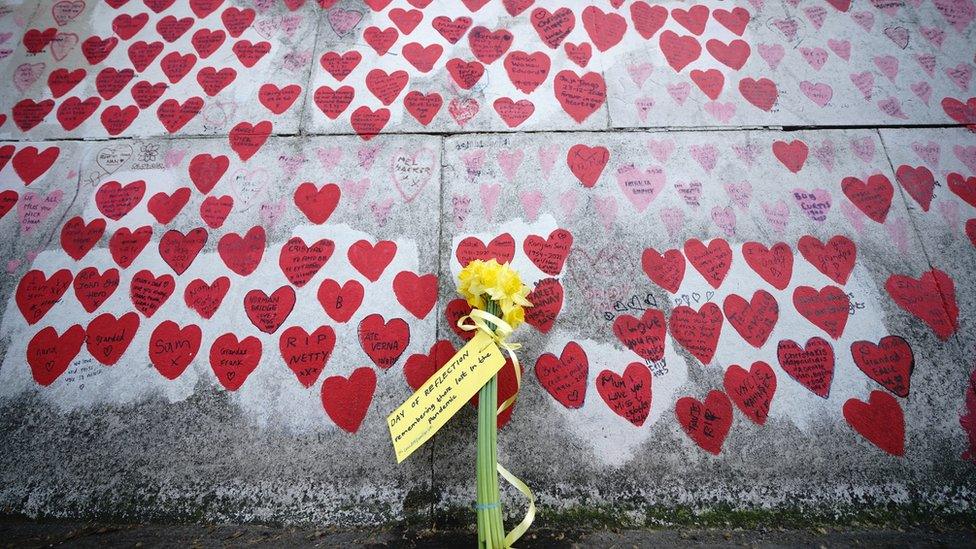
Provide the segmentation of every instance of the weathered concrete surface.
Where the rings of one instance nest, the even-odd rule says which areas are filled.
[[[400,466],[395,465],[384,420],[458,340],[453,278],[465,258],[509,255],[533,284],[545,279],[531,325],[518,330],[524,387],[500,441],[501,460],[538,492],[542,513],[614,511],[642,524],[674,510],[812,510],[842,515],[864,508],[916,508],[921,514],[973,513],[976,404],[974,310],[976,142],[963,128],[894,129],[889,125],[976,123],[970,101],[973,4],[968,0],[910,3],[742,4],[749,22],[722,12],[724,3],[669,4],[660,29],[645,2],[524,6],[519,2],[354,0],[210,2],[40,0],[0,5],[0,73],[12,83],[0,92],[0,177],[0,460],[0,506],[25,515],[133,520],[309,522],[346,525],[473,516],[474,408],[462,411],[434,441]],[[706,437],[690,437],[689,398],[722,401],[737,391],[727,376],[758,361],[777,382],[768,410],[729,402]],[[656,345],[634,350],[613,331],[618,318],[660,309],[665,329]],[[729,295],[751,299],[759,289],[777,304],[772,333],[733,325]],[[691,239],[730,244],[731,269],[709,282],[687,258]],[[296,326],[337,337],[318,340],[298,365],[329,359],[323,367],[289,369],[280,348],[284,332]],[[779,342],[805,343],[817,336],[835,359],[807,358],[806,377],[779,358]],[[261,343],[253,370],[221,367],[228,334]],[[788,246],[793,269],[759,275],[770,259],[745,262],[743,245]],[[848,238],[857,252],[815,265],[806,236],[825,242],[836,235]],[[857,351],[893,335],[899,380],[882,361],[857,364]],[[296,263],[326,265],[286,271],[293,236],[332,243]],[[740,69],[721,62],[714,41],[747,43],[750,53]],[[230,284],[218,307],[205,313],[198,285],[224,277]],[[705,48],[687,67],[676,68],[670,32]],[[209,235],[198,254],[160,243],[196,229]],[[723,329],[716,341],[688,342],[709,331],[692,316],[706,306]],[[745,79],[769,78],[777,90],[775,103],[742,89]],[[574,22],[565,36],[538,22],[564,6]],[[671,253],[683,276],[641,259],[648,248]],[[336,291],[325,279],[362,286],[362,302],[348,319],[342,309],[359,296]],[[129,78],[111,77],[138,64],[139,49],[158,42],[163,49]],[[630,364],[631,407],[608,396]],[[115,236],[144,227],[152,233],[139,253]],[[450,62],[480,63],[485,73],[472,79],[451,76]],[[138,319],[139,329],[91,324],[103,313]],[[571,341],[589,358],[585,373],[570,357],[557,361]],[[119,40],[103,60],[82,44],[111,38]],[[249,292],[295,291],[294,308]],[[803,132],[749,131],[741,126],[810,125]],[[354,51],[362,58],[345,75],[334,57]],[[442,47],[429,68],[411,50]],[[222,89],[209,71],[226,68],[237,77]],[[802,287],[835,288],[821,305]],[[246,49],[262,42],[269,48],[251,67]],[[225,38],[213,52],[199,37],[212,32]],[[125,18],[142,14],[146,23],[129,35]],[[691,131],[607,131],[641,127],[695,128]],[[522,510],[518,494],[505,492],[510,515]],[[398,326],[360,326],[373,313]],[[880,128],[843,131],[814,128],[850,124]],[[90,243],[83,236],[100,222],[106,229]],[[396,32],[387,54],[377,35]],[[162,86],[155,100],[141,94],[153,83]],[[254,228],[255,247],[236,241]],[[194,55],[190,70],[173,56]],[[81,69],[77,83],[58,80]]]
[[[892,273],[916,276],[931,268],[900,193],[895,194],[883,224],[868,219],[840,189],[844,178],[881,175],[898,184],[874,131],[820,132],[722,132],[705,139],[697,133],[648,133],[457,137],[445,141],[444,205],[441,271],[455,273],[460,269],[458,244],[471,234],[486,243],[505,232],[515,238],[514,264],[534,282],[555,274],[563,289],[556,322],[543,333],[530,328],[519,332],[526,380],[512,421],[500,437],[501,460],[535,487],[545,505],[622,503],[635,505],[727,503],[735,506],[820,505],[854,508],[867,502],[923,500],[940,507],[969,508],[973,496],[972,465],[960,460],[968,442],[958,423],[970,370],[954,341],[943,343],[924,325],[894,304],[884,287]],[[853,430],[844,417],[845,402],[884,389],[855,365],[851,348],[854,341],[877,341],[888,334],[902,336],[916,355],[910,393],[899,403],[905,414],[905,456],[884,453]],[[723,377],[732,363],[747,368],[759,359],[772,366],[777,384],[765,426],[755,425],[737,407],[719,456],[708,455],[685,435],[675,416],[675,402],[686,395],[702,400],[710,390],[723,391]],[[602,369],[618,373],[641,358],[615,338],[614,321],[624,314],[640,316],[645,308],[662,310],[669,326],[663,360],[647,361],[652,377],[652,402],[646,423],[638,412],[639,427],[613,412],[597,391]],[[751,298],[755,290],[768,291],[779,303],[779,319],[764,345],[750,347],[725,318],[711,363],[706,367],[673,338],[675,305],[724,304],[729,293]],[[856,263],[843,289],[851,298],[850,316],[841,338],[832,338],[798,313],[794,298],[797,286],[839,286],[797,252],[797,242],[806,234],[825,241],[841,234],[856,243]],[[688,263],[678,289],[666,292],[642,271],[641,258],[644,248],[680,250],[689,238],[726,240],[733,251],[732,266],[722,284],[715,289]],[[802,345],[812,336],[827,339],[836,357],[828,398],[821,398],[787,374],[777,356],[777,342],[791,339]],[[459,455],[474,455],[473,439],[462,421],[435,448],[444,505],[459,505],[473,497],[470,469],[451,467]],[[748,266],[740,250],[745,242],[786,243],[793,251],[792,278],[778,291]],[[539,354],[560,355],[570,340],[581,345],[590,366],[577,386],[586,397],[563,405],[573,365],[565,360],[545,382],[537,380]],[[541,272],[523,243],[531,234],[545,238],[558,228],[572,233],[572,248],[559,274]],[[795,175],[773,155],[773,143],[781,139],[804,142],[813,152]],[[568,166],[594,157],[593,149],[573,150],[579,144],[609,152],[600,177],[584,188]],[[974,248],[958,250],[959,261],[972,265]],[[957,291],[969,294],[973,285],[957,283]],[[441,326],[440,337],[452,338],[450,328]],[[448,292],[452,282],[443,276],[442,292]],[[701,181],[700,192],[689,192],[693,181]],[[830,206],[810,209],[813,202]]]

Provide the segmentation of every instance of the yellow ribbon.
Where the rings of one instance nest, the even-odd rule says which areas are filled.
[[[513,327],[497,316],[479,309],[472,309],[471,313],[459,319],[456,325],[461,329],[467,331],[479,330],[485,333],[501,348],[505,350],[512,361],[516,378],[516,389],[513,395],[497,407],[496,417],[513,404],[517,398],[521,383],[521,368],[515,351],[522,347],[517,343],[509,343],[505,340],[513,331]],[[526,496],[529,502],[526,514],[522,521],[505,536],[505,547],[511,547],[529,528],[534,520],[535,514],[535,498],[533,493],[527,485],[496,461],[497,472],[510,484]],[[490,323],[496,327],[491,329]]]

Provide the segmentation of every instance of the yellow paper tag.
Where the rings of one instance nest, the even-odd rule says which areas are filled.
[[[490,378],[498,372],[505,363],[505,359],[495,342],[484,332],[479,331],[472,340],[459,351],[424,384],[387,418],[388,424],[398,463],[402,462],[434,435],[445,423],[471,399]]]

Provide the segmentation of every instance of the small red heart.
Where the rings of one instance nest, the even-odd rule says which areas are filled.
[[[201,204],[199,212],[202,220],[211,228],[215,229],[221,227],[232,209],[233,205],[233,198],[228,195],[218,197],[214,196],[207,196]]]
[[[146,183],[142,179],[123,185],[116,181],[110,181],[100,186],[95,194],[96,206],[101,213],[110,219],[117,221],[126,215],[141,202],[146,190]]]
[[[157,193],[150,198],[147,205],[148,210],[155,218],[159,223],[165,225],[169,223],[178,215],[189,199],[191,191],[189,187],[182,187],[169,194],[162,192]]]
[[[802,168],[808,156],[808,148],[805,142],[798,140],[793,140],[792,142],[776,141],[772,144],[772,150],[777,159],[789,170],[794,173],[798,173]]]
[[[61,230],[60,241],[63,249],[75,260],[80,260],[98,243],[105,231],[106,223],[104,219],[97,218],[86,224],[80,216],[76,216],[65,223]]]
[[[533,10],[530,17],[530,21],[538,34],[541,40],[552,49],[556,49],[562,41],[571,33],[575,26],[575,17],[573,11],[566,7],[560,8],[551,13],[544,8],[540,7]]]
[[[713,288],[719,289],[731,266],[732,260],[732,251],[727,241],[719,238],[711,240],[707,246],[698,239],[691,239],[685,242],[684,251],[687,259]]]
[[[328,239],[322,239],[307,247],[302,237],[292,237],[282,247],[279,256],[279,266],[289,282],[297,287],[303,287],[310,279],[314,277],[330,258],[335,250],[335,243]]]
[[[440,340],[430,347],[429,354],[417,353],[412,355],[406,360],[403,370],[408,385],[414,390],[419,390],[421,386],[455,355],[457,351],[452,343],[447,340]]]
[[[221,20],[231,37],[237,38],[252,24],[255,17],[255,11],[249,8],[241,9],[234,7],[229,7],[221,13]]]
[[[793,302],[797,311],[812,323],[826,332],[835,339],[840,339],[850,315],[850,298],[842,289],[835,286],[826,286],[819,290],[808,286],[798,286],[793,293]]]
[[[566,113],[579,124],[602,107],[606,101],[606,85],[601,73],[588,72],[581,76],[570,70],[563,70],[556,74],[554,81],[554,90],[555,96]]]
[[[293,84],[280,88],[273,84],[263,84],[259,90],[259,101],[268,109],[275,114],[280,115],[289,109],[301,94],[302,90],[300,86]]]
[[[525,322],[543,333],[549,333],[563,305],[564,290],[559,280],[554,278],[547,278],[538,281],[534,284],[534,288],[525,298],[533,305],[525,310]]]
[[[294,192],[294,200],[296,205],[306,216],[312,222],[316,224],[324,224],[332,214],[337,206],[341,197],[341,189],[335,184],[326,184],[318,189],[313,182],[304,182]]]
[[[599,179],[610,158],[610,152],[606,147],[600,146],[592,147],[582,144],[576,144],[570,148],[567,154],[567,163],[571,171],[580,181],[586,188],[592,188]]]
[[[188,169],[190,179],[201,193],[206,194],[211,191],[229,167],[229,160],[227,156],[223,155],[219,155],[215,157],[209,154],[198,154],[191,159]]]
[[[724,320],[722,312],[715,303],[706,303],[697,311],[687,306],[679,306],[674,308],[669,319],[670,330],[673,338],[694,356],[700,360],[706,365],[710,363],[714,355]]]
[[[903,398],[907,398],[909,394],[911,376],[915,364],[913,352],[908,342],[898,336],[889,335],[882,338],[877,345],[869,341],[857,341],[852,344],[851,351],[855,364],[870,378],[883,386],[893,393]]]
[[[780,366],[797,382],[815,394],[825,399],[829,397],[835,364],[833,349],[827,341],[818,337],[808,339],[803,349],[793,340],[783,340],[778,343],[777,350],[777,355]]]
[[[218,252],[225,265],[231,270],[241,276],[247,276],[254,272],[261,260],[265,249],[266,237],[264,228],[260,226],[254,226],[242,237],[235,233],[229,233],[222,236],[218,243]]]
[[[142,226],[133,231],[126,227],[122,227],[115,231],[109,241],[109,249],[113,259],[121,268],[128,268],[140,254],[148,243],[153,234],[153,230],[151,226]]]
[[[648,361],[658,361],[663,358],[665,347],[665,321],[663,312],[656,309],[646,309],[639,320],[631,315],[620,315],[614,321],[613,330],[618,339],[629,349]]]
[[[679,72],[692,62],[699,58],[701,54],[701,45],[693,36],[678,35],[672,31],[668,30],[660,35],[659,42],[660,48],[670,66],[677,72]]]
[[[296,301],[296,295],[293,287],[285,285],[280,287],[269,296],[264,291],[257,289],[250,290],[245,296],[243,301],[245,313],[255,327],[263,332],[271,334],[275,333],[288,317],[293,309]]]
[[[141,270],[132,277],[130,288],[130,298],[136,309],[144,314],[147,318],[152,316],[168,299],[175,290],[175,280],[171,275],[165,274],[158,277],[148,270]]]
[[[472,261],[477,260],[486,261],[493,258],[499,263],[510,263],[514,257],[515,251],[515,241],[511,234],[504,233],[492,239],[487,246],[479,238],[471,236],[465,238],[458,244],[455,255],[462,268]]]
[[[793,253],[788,244],[781,242],[767,248],[762,244],[755,242],[747,242],[743,244],[742,251],[744,258],[749,266],[767,282],[777,289],[782,290],[786,289],[791,279],[793,266]]]
[[[894,189],[887,177],[882,174],[876,174],[869,177],[866,183],[855,177],[847,177],[842,180],[842,190],[852,203],[860,209],[870,218],[879,223],[884,223],[891,205]]]
[[[166,130],[170,133],[174,133],[178,131],[197,115],[202,110],[204,103],[202,98],[194,96],[185,100],[182,104],[175,99],[168,99],[162,102],[157,109],[157,117]]]
[[[382,56],[386,54],[399,37],[398,31],[393,26],[386,29],[382,29],[372,26],[365,29],[363,33],[364,40],[376,51],[377,55]]]
[[[605,52],[617,44],[622,40],[627,28],[626,20],[621,16],[615,13],[605,13],[597,7],[591,5],[584,9],[582,15],[583,26],[593,43],[601,52]]]
[[[77,299],[87,313],[91,313],[98,309],[118,288],[120,280],[118,270],[113,268],[107,269],[101,274],[96,267],[87,267],[78,272],[73,281],[73,286]]]
[[[21,149],[13,156],[11,163],[13,168],[25,185],[29,185],[47,172],[60,155],[60,147],[56,146],[48,147],[41,151],[32,145]]]
[[[230,281],[228,277],[223,276],[218,278],[209,284],[201,279],[195,279],[188,284],[184,292],[184,301],[189,308],[197,312],[203,319],[210,319],[219,307],[230,286]]]
[[[354,130],[364,141],[368,141],[377,135],[383,128],[389,120],[390,116],[390,111],[384,108],[380,108],[375,111],[366,106],[361,106],[352,113],[350,121]]]
[[[264,41],[253,43],[248,40],[241,40],[232,45],[232,50],[238,59],[245,68],[251,68],[271,50],[271,43]]]
[[[320,59],[320,63],[324,70],[325,70],[337,80],[341,81],[351,73],[361,61],[362,57],[358,51],[353,50],[340,54],[337,52],[331,51],[324,53]]]
[[[926,323],[941,340],[945,341],[959,328],[958,319],[959,311],[955,295],[955,286],[952,278],[941,270],[933,269],[926,272],[918,279],[903,275],[891,275],[886,282],[885,288],[897,305]]]
[[[255,155],[265,142],[271,133],[273,128],[271,122],[267,121],[262,121],[254,125],[247,122],[240,122],[231,129],[228,136],[231,148],[236,152],[242,161],[246,161]]]
[[[451,44],[456,44],[465,34],[472,23],[472,18],[463,16],[452,19],[444,15],[433,18],[432,27],[436,30]]]
[[[638,32],[645,40],[649,40],[657,31],[661,29],[667,20],[668,16],[668,11],[664,6],[658,5],[650,5],[642,0],[637,0],[631,4],[630,10],[633,23],[635,28]]]
[[[410,271],[401,271],[394,277],[393,284],[394,294],[401,305],[418,319],[424,319],[430,312],[436,303],[438,294],[437,289],[438,280],[435,274],[418,275]]]
[[[443,98],[438,92],[431,92],[427,94],[414,90],[405,95],[403,103],[408,112],[420,123],[425,126],[429,124],[440,110],[443,104]]]
[[[825,244],[815,237],[805,234],[798,242],[797,247],[806,260],[821,272],[839,284],[844,285],[847,281],[856,261],[857,249],[853,241],[842,235],[837,235],[833,237]]]
[[[573,243],[573,235],[565,229],[554,229],[546,239],[536,235],[528,235],[523,242],[523,251],[538,269],[551,276],[557,276],[562,270],[569,254]]]
[[[779,318],[779,310],[777,300],[769,293],[763,290],[757,290],[749,302],[736,294],[731,294],[726,297],[723,303],[723,310],[731,325],[745,340],[756,348],[760,348],[764,345],[774,328]]]
[[[23,276],[18,284],[15,294],[15,300],[28,325],[33,325],[43,318],[52,307],[58,302],[72,283],[73,275],[68,269],[62,269],[47,278],[41,270],[30,270]]]
[[[673,249],[667,250],[662,255],[653,248],[646,248],[642,254],[642,268],[651,281],[671,293],[677,293],[685,272],[686,266],[685,259],[679,250]]]
[[[208,232],[202,228],[195,228],[185,234],[175,229],[169,230],[164,234],[159,243],[159,253],[161,257],[174,271],[178,275],[182,275],[189,267],[208,240]]]
[[[366,240],[359,240],[350,246],[347,252],[347,257],[350,263],[355,269],[372,282],[377,282],[385,269],[395,256],[397,249],[396,243],[391,241],[379,241],[374,245]]]

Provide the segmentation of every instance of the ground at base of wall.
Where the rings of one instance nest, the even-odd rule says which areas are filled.
[[[363,529],[350,530],[297,527],[286,528],[257,525],[204,525],[113,524],[70,521],[37,521],[6,517],[0,519],[0,546],[21,548],[40,547],[89,547],[103,549],[111,547],[269,547],[450,547],[469,546],[475,542],[475,531],[458,529],[445,530]],[[700,528],[569,531],[558,529],[538,528],[531,531],[517,544],[521,547],[811,547],[976,547],[976,526],[917,525],[910,527],[845,526],[786,529],[775,527],[743,528]]]

